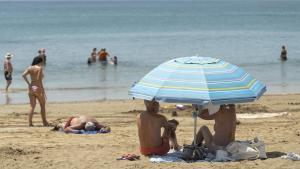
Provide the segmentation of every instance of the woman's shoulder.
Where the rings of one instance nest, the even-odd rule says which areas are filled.
[[[30,69],[41,70],[42,68],[42,67],[34,65],[33,66],[29,66],[28,69]]]
[[[26,68],[28,71],[32,69],[32,66],[29,66]]]
[[[28,71],[41,70],[41,68],[39,67],[33,66],[29,66],[27,69]]]

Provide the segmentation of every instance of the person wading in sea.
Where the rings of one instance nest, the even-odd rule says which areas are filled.
[[[281,60],[285,61],[286,59],[287,61],[287,51],[285,47],[286,46],[282,46],[281,55],[280,56]]]
[[[5,56],[4,67],[4,74],[7,84],[6,82],[6,86],[5,91],[8,92],[8,89],[11,84],[12,80],[12,76],[13,68],[11,63],[11,59],[13,55],[11,53],[7,53]]]

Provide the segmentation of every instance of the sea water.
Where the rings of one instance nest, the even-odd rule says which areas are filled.
[[[219,58],[242,67],[247,71],[267,85],[268,93],[300,93],[300,1],[289,1],[240,0],[232,1],[221,0],[205,1],[130,1],[65,2],[0,2],[0,56],[3,60],[6,52],[13,53],[12,63],[14,70],[10,94],[0,93],[0,103],[28,103],[27,86],[22,77],[22,73],[31,63],[39,48],[46,48],[47,64],[44,69],[45,76],[44,81],[48,101],[78,101],[112,99],[129,99],[128,90],[133,83],[159,64],[173,58],[197,55]],[[105,48],[111,56],[118,56],[118,66],[98,64],[87,65],[87,59],[93,47]],[[281,45],[287,46],[288,59],[285,63],[279,60]],[[5,88],[5,79],[2,75],[0,87]]]

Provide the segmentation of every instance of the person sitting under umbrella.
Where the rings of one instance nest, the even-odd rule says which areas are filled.
[[[176,128],[179,123],[175,119],[168,121],[165,116],[158,114],[159,108],[159,103],[153,100],[149,101],[145,100],[144,102],[146,107],[146,111],[141,113],[137,115],[137,120],[138,132],[140,144],[140,150],[141,154],[148,156],[149,155],[164,155],[172,148],[179,150],[180,146],[178,145],[175,132]],[[161,134],[161,128],[165,128],[162,136]]]
[[[201,127],[196,136],[196,142],[200,147],[204,139],[204,143],[207,147],[209,151],[210,152],[215,153],[216,150],[221,149],[222,149],[230,143],[235,140],[236,122],[236,118],[235,105],[231,104],[227,105],[221,105],[219,109],[215,112],[208,111],[211,109],[205,109],[201,112],[197,116],[205,120],[215,120],[214,129],[215,133],[213,136],[212,134],[207,126],[205,125]]]

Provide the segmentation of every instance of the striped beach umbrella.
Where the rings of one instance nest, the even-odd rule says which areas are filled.
[[[256,100],[266,91],[266,86],[239,67],[222,60],[208,57],[193,56],[189,57],[184,57],[171,60],[164,63],[155,68],[146,75],[139,81],[133,85],[129,92],[132,97],[141,99],[177,103],[189,103],[198,105],[198,112],[193,112],[194,124],[194,140],[196,140],[197,120],[197,115],[203,107],[203,105],[210,104],[216,105],[249,102]],[[198,144],[194,141],[194,148]]]
[[[132,97],[142,99],[176,103],[189,103],[203,105],[210,103],[219,105],[222,104],[249,102],[256,100],[266,91],[266,86],[239,67],[222,60],[208,57],[192,56],[190,57],[184,57],[170,60],[156,67],[146,75],[139,81],[133,85],[129,92]]]

